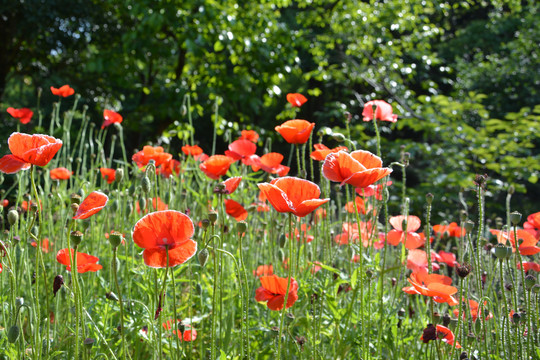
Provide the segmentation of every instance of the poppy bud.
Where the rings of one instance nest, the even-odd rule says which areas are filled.
[[[111,207],[111,211],[114,213],[118,212],[119,208],[120,208],[120,204],[118,200],[119,199],[115,199],[112,203]]]
[[[464,224],[464,228],[467,233],[469,233],[473,230],[474,226],[475,225],[473,221],[469,220],[466,220]]]
[[[80,204],[72,203],[70,206],[71,209],[73,213],[76,213],[78,211],[79,205]]]
[[[369,270],[366,270],[365,275],[366,273],[366,277],[368,280],[372,278],[373,276],[373,271],[371,269],[367,269]]]
[[[121,243],[123,235],[121,233],[117,232],[111,232],[109,236],[109,241],[110,243],[113,248],[117,248]]]
[[[8,221],[11,227],[12,226],[13,226],[18,222],[19,218],[19,213],[15,210],[10,210],[8,213]]]
[[[53,296],[55,297],[56,294],[60,289],[64,283],[64,280],[62,275],[58,275],[54,278],[53,287]]]
[[[131,214],[133,211],[133,205],[131,202],[127,204],[127,210],[128,214]]]
[[[517,312],[515,312],[512,316],[512,320],[516,325],[520,323],[521,319],[521,314]]]
[[[81,199],[85,197],[85,193],[83,189],[82,188],[78,190],[77,193],[80,197]]]
[[[17,340],[20,334],[20,328],[16,325],[12,325],[8,330],[7,337],[9,342],[11,343],[15,343]]]
[[[124,169],[122,168],[117,168],[114,174],[115,176],[115,180],[117,183],[121,183],[122,179],[123,181],[124,173]]]
[[[461,210],[460,213],[460,218],[461,222],[462,222],[466,221],[467,217],[467,211],[465,210]]]
[[[195,287],[196,291],[199,296],[203,296],[202,295],[203,290],[201,285],[199,284],[201,283],[197,283]]]
[[[434,198],[434,195],[432,193],[428,193],[427,195],[426,193],[426,202],[430,205],[431,205]]]
[[[151,188],[152,188],[150,180],[147,176],[144,176],[141,182],[142,191],[146,194],[150,192]]]
[[[404,152],[403,154],[402,161],[404,166],[408,166],[409,164],[410,157],[410,153],[408,152]]]
[[[515,211],[511,213],[510,214],[510,219],[511,223],[515,226],[518,225],[521,220],[522,214],[516,211]]]
[[[535,287],[536,282],[536,278],[532,275],[527,275],[525,278],[525,286],[527,290],[531,290],[534,285]]]
[[[201,266],[204,267],[208,259],[209,255],[209,253],[207,249],[205,248],[198,253],[198,259]]]
[[[87,349],[91,349],[93,345],[95,342],[95,340],[91,338],[86,338],[83,343],[84,345]]]
[[[75,204],[79,205],[81,203],[82,199],[82,198],[79,194],[73,193],[70,196],[70,202],[71,204]]]
[[[83,239],[83,233],[79,231],[72,231],[70,234],[70,240],[75,247],[79,245]]]
[[[146,208],[146,198],[143,196],[141,196],[138,201],[139,202],[139,206],[142,211],[144,211]]]
[[[511,256],[512,252],[511,248],[510,248],[503,244],[499,243],[500,244],[495,245],[492,251],[493,251],[496,257],[500,260],[508,259]]]
[[[281,233],[283,234],[280,234],[278,241],[280,247],[283,248],[286,244],[286,238],[285,234]]]
[[[282,263],[285,259],[285,255],[283,249],[279,249],[278,252],[278,256]]]
[[[313,252],[311,248],[310,248],[307,254],[308,260],[311,261],[313,260]]]
[[[338,142],[344,142],[346,138],[343,134],[339,133],[333,133],[332,136],[333,139]]]
[[[17,297],[16,300],[16,306],[19,307],[20,307],[24,305],[24,298],[22,297]]]
[[[237,229],[238,233],[242,234],[246,232],[248,226],[246,222],[244,221],[239,221],[237,224]]]
[[[538,293],[540,290],[540,285],[537,284],[533,286],[532,289],[531,289],[534,294],[538,294]]]
[[[106,299],[117,302],[118,300],[119,302],[119,299],[116,294],[112,292],[109,292],[105,294],[106,298]]]
[[[187,108],[186,105],[183,104],[181,107],[181,114],[182,116],[186,116],[187,112]]]
[[[36,211],[37,213],[38,209],[37,203],[30,203],[30,211],[35,213]]]
[[[128,190],[128,194],[131,196],[135,196],[134,195],[136,191],[136,189],[135,185],[131,185]]]
[[[33,226],[31,230],[31,233],[36,237],[38,236],[39,232],[39,231],[38,227],[34,226]]]
[[[210,211],[208,214],[208,218],[212,224],[215,224],[217,220],[218,216],[217,212],[213,211]]]

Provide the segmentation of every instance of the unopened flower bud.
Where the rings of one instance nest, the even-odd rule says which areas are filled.
[[[74,246],[78,246],[82,241],[83,237],[83,233],[79,231],[72,231],[70,234],[70,240]]]
[[[509,193],[507,194],[513,195],[515,192],[515,187],[512,185],[510,185],[507,192]]]
[[[124,175],[124,169],[122,168],[117,168],[115,172],[115,181],[120,184],[123,179]]]
[[[8,212],[8,221],[11,227],[12,226],[13,226],[18,222],[19,218],[19,213],[15,210],[13,209]]]
[[[464,224],[464,228],[466,232],[467,233],[471,233],[475,225],[473,221],[469,220],[466,220]]]
[[[17,297],[15,303],[16,301],[16,306],[19,307],[23,306],[24,304],[24,298],[22,297]]]
[[[77,192],[77,193],[80,197],[81,199],[85,197],[85,193],[83,189],[81,187]]]
[[[106,298],[106,299],[117,302],[118,300],[119,302],[119,299],[116,294],[112,292],[109,292],[105,294]]]
[[[285,234],[280,234],[278,241],[280,248],[283,248],[285,246],[286,242],[286,238]]]
[[[17,340],[20,334],[20,328],[16,325],[12,325],[8,330],[7,337],[9,342],[11,343],[15,343]]]
[[[518,225],[521,220],[522,214],[516,211],[515,211],[511,213],[510,214],[510,219],[511,223],[515,226]]]
[[[278,252],[278,257],[281,261],[281,262],[285,261],[285,255],[283,249],[279,249]]]
[[[427,195],[426,193],[426,201],[428,204],[432,204],[433,198],[434,200],[434,195],[432,193],[428,193]]]
[[[346,138],[343,134],[339,133],[333,133],[332,136],[333,139],[338,142],[344,142]]]
[[[141,211],[144,211],[146,208],[146,198],[143,196],[141,196],[138,201],[139,203],[139,209],[140,207]]]
[[[198,259],[201,266],[204,267],[207,261],[209,256],[209,254],[208,250],[205,248],[198,253]]]
[[[144,176],[141,182],[142,191],[146,194],[148,194],[151,190],[152,186],[151,185],[150,179],[146,176]]]

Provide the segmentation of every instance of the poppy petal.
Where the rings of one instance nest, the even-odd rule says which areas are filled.
[[[9,174],[17,173],[18,171],[28,169],[31,164],[25,162],[19,159],[13,155],[9,154],[4,156],[0,159],[0,172],[4,173]]]
[[[180,245],[173,245],[168,249],[162,246],[144,249],[143,258],[146,265],[155,268],[160,268],[167,267],[167,250],[169,253],[169,267],[173,267],[184,263],[196,254],[197,247],[197,243],[190,239],[188,239]]]
[[[95,192],[90,193],[79,206],[77,211],[73,217],[73,219],[86,219],[102,210],[106,205],[108,201],[108,196],[103,193],[98,191],[93,191]]]
[[[364,150],[357,150],[352,152],[351,151],[350,156],[352,157],[360,163],[367,169],[374,168],[378,168],[382,167],[382,162],[381,158],[368,151]]]
[[[135,243],[142,248],[153,248],[166,245],[182,245],[190,240],[194,233],[194,226],[192,220],[186,215],[178,211],[172,210],[164,210],[150,213],[141,218],[135,225],[132,236]]]

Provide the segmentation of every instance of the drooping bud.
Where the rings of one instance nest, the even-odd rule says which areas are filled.
[[[334,133],[333,132],[332,137],[335,141],[340,142],[340,143],[345,141],[346,137],[343,134],[339,133]]]
[[[17,340],[20,334],[20,328],[16,325],[12,325],[8,330],[7,337],[9,342],[11,343],[15,343]]]
[[[55,297],[56,294],[60,289],[64,283],[64,280],[62,275],[58,275],[54,278],[53,287],[53,296]]]
[[[198,259],[201,266],[204,267],[207,262],[209,255],[209,253],[207,249],[205,248],[198,253]]]
[[[109,292],[105,294],[106,298],[106,299],[117,302],[118,300],[119,302],[119,299],[116,294],[112,292]]]

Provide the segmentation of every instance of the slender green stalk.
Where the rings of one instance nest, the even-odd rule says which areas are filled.
[[[122,341],[122,345],[123,359],[126,360],[128,356],[126,346],[125,332],[124,321],[124,315],[123,298],[121,289],[119,285],[117,273],[117,247],[114,245],[113,249],[112,270],[113,272],[116,289],[119,298],[120,316],[120,330]]]
[[[291,270],[293,266],[294,253],[293,242],[293,232],[292,217],[292,213],[288,213],[289,221],[289,237],[288,241],[289,259],[287,280],[288,280],[287,284],[287,288],[281,313],[281,317],[279,331],[278,343],[277,358],[280,359],[282,358],[281,354],[282,338],[287,303],[289,296],[290,287],[292,282],[291,274]]]

